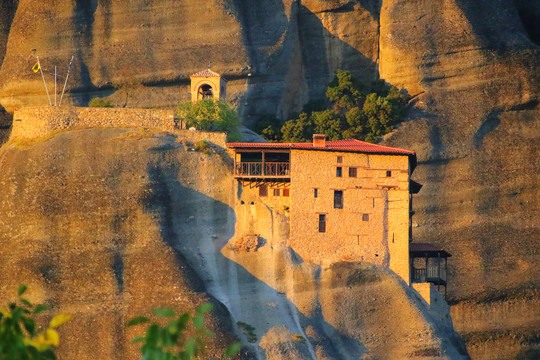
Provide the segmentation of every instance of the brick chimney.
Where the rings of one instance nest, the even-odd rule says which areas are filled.
[[[316,147],[325,147],[326,139],[326,135],[322,134],[313,134],[313,146]]]

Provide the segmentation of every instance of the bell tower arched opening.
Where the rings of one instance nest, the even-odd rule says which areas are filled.
[[[204,84],[200,86],[197,92],[197,100],[210,99],[214,98],[213,89],[211,85],[207,84]]]

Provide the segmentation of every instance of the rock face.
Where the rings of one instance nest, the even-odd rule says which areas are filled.
[[[10,111],[20,105],[42,105],[47,103],[41,78],[30,70],[36,59],[31,57],[33,48],[42,61],[51,91],[51,70],[56,63],[64,74],[71,55],[75,55],[67,102],[84,106],[92,96],[106,96],[122,107],[171,107],[189,96],[187,76],[211,63],[213,69],[229,78],[229,99],[237,104],[247,125],[252,125],[261,114],[272,113],[284,119],[309,100],[320,99],[335,69],[344,68],[365,81],[379,77],[406,90],[413,97],[408,120],[385,142],[417,151],[420,162],[414,178],[425,186],[415,200],[415,240],[439,243],[455,255],[450,260],[451,279],[449,292],[456,329],[464,336],[473,359],[538,357],[539,301],[538,258],[538,191],[539,45],[540,6],[536,0],[469,0],[399,1],[395,0],[211,1],[133,1],[129,2],[97,0],[57,1],[46,6],[29,0],[13,0],[0,4],[0,105]],[[0,141],[9,131],[10,116],[4,115],[0,127]]]
[[[285,244],[287,234],[285,217],[254,201],[250,211],[258,220],[253,226],[265,236],[266,242],[259,241],[256,251],[243,251],[235,246],[244,226],[250,226],[250,214],[235,211],[236,195],[234,190],[230,159],[224,154],[208,155],[188,150],[176,136],[139,130],[113,129],[87,129],[61,133],[44,142],[9,143],[0,150],[1,173],[0,186],[7,191],[0,192],[0,245],[4,250],[4,259],[0,265],[1,302],[5,302],[20,282],[28,283],[30,300],[51,304],[53,312],[73,313],[73,319],[61,328],[60,358],[93,359],[136,359],[138,350],[129,341],[137,332],[124,328],[125,321],[137,314],[145,314],[153,307],[171,306],[181,311],[190,310],[207,300],[216,304],[207,324],[220,335],[208,343],[208,357],[218,355],[237,333],[247,346],[242,357],[265,359],[414,358],[424,355],[436,359],[465,359],[466,351],[460,338],[453,330],[447,314],[440,318],[426,308],[395,275],[367,264],[338,263],[323,269],[298,259]]]

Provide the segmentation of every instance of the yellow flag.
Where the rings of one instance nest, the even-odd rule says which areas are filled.
[[[37,63],[32,67],[32,70],[36,73],[40,70],[40,66],[39,62],[35,62]]]

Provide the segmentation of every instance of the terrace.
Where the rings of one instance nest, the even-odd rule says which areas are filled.
[[[428,282],[437,285],[437,290],[440,290],[440,286],[444,286],[446,295],[447,277],[447,258],[453,256],[441,247],[428,243],[411,243],[409,251],[410,252],[411,270],[411,282],[420,283]]]
[[[238,150],[235,154],[234,174],[235,178],[244,179],[273,179],[290,180],[290,150],[273,150],[269,151],[261,150]]]

